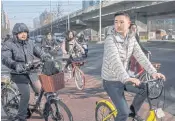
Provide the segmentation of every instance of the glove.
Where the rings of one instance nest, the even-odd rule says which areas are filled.
[[[22,64],[18,63],[17,65],[16,63],[16,68],[15,69],[17,73],[20,73],[26,71],[25,66],[26,65]]]
[[[51,60],[51,55],[50,54],[46,54],[42,56],[41,59],[44,63],[45,62],[49,60]]]

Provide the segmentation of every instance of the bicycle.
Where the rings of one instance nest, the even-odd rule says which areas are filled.
[[[151,76],[147,73],[143,67],[142,66],[140,70],[135,69],[130,71],[136,72],[135,73],[134,75],[130,75],[134,78],[138,78],[142,83],[142,81],[146,81],[151,79]],[[161,64],[160,63],[152,62],[151,62],[154,67],[154,69],[155,67],[158,72],[161,66]],[[150,51],[148,51],[147,56],[148,60],[151,60],[151,57],[152,55]],[[137,63],[139,62],[134,62]]]
[[[5,75],[4,75],[2,76],[1,77],[1,101],[2,107],[5,113],[9,118],[14,117],[17,115],[17,111],[19,107],[19,98],[17,96],[19,92],[18,91],[14,86],[13,88],[14,83],[15,82],[11,81],[10,77]]]
[[[39,96],[34,105],[29,104],[28,112],[27,114],[27,118],[29,118],[33,115],[31,114],[35,112],[37,113],[45,119],[45,121],[51,121],[49,120],[60,121],[73,121],[73,117],[69,109],[61,100],[57,95],[56,92],[57,91],[60,89],[64,88],[64,73],[62,72],[57,74],[49,76],[42,74],[39,74],[39,78],[41,82],[42,86],[42,88],[40,92]],[[43,63],[39,61],[34,62],[29,64],[26,64],[26,68],[27,72],[31,71],[31,69],[36,69],[41,67],[41,68],[43,67]],[[41,100],[43,96],[44,95],[46,99],[46,102],[43,111],[41,110],[40,106]],[[20,97],[20,94],[18,94],[11,100],[13,100],[18,97]],[[53,109],[52,105],[55,106]],[[63,116],[66,115],[67,117]],[[15,104],[18,105],[18,103]],[[64,111],[66,112],[61,112]],[[62,111],[61,109],[62,107]],[[55,108],[55,112],[54,110]],[[8,104],[7,105],[8,107]]]
[[[76,85],[77,89],[82,90],[84,89],[85,85],[85,77],[84,72],[79,68],[84,65],[85,61],[80,58],[73,59],[73,58],[71,55],[69,59],[64,59],[63,57],[63,61],[65,61],[71,59],[71,63],[68,67],[68,75],[69,77],[67,81],[71,80],[72,79],[74,80]],[[64,72],[66,73],[65,70]]]
[[[161,96],[162,93],[164,88],[163,81],[163,80],[158,79],[160,80],[149,80],[145,82],[142,82],[142,84],[146,84],[148,96],[147,94],[147,97],[149,105],[149,114],[147,118],[146,117],[146,121],[157,121],[157,118],[161,118],[165,116],[165,115],[162,109],[161,108],[157,109],[155,109],[152,107],[151,100],[156,99]],[[107,100],[103,100],[96,102],[95,115],[95,117],[96,121],[115,121],[115,117],[116,117],[118,112],[114,105],[111,102]],[[103,116],[101,119],[98,118],[100,114]],[[105,111],[109,111],[105,114],[107,115],[103,114],[106,112]],[[135,119],[133,119],[133,121],[138,121]]]

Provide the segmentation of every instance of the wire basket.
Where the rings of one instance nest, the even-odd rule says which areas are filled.
[[[59,73],[49,76],[42,74],[39,75],[39,77],[42,87],[45,92],[56,92],[61,89],[65,87],[64,77],[64,73],[62,72],[60,73]]]

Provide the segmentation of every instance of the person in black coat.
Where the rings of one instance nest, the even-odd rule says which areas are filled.
[[[29,41],[29,30],[27,26],[23,23],[16,23],[12,31],[13,35],[13,38],[10,39],[4,43],[3,43],[1,51],[1,60],[4,65],[11,69],[11,78],[16,84],[18,88],[21,95],[20,100],[18,113],[14,120],[15,121],[26,121],[27,111],[30,95],[30,90],[29,83],[33,88],[35,93],[37,94],[39,93],[41,89],[41,85],[38,79],[37,78],[37,73],[35,72],[27,73],[26,70],[25,65],[34,61],[35,57],[37,57],[43,60],[50,58],[50,55],[44,53],[44,51],[42,51],[40,47],[36,46],[32,41]]]
[[[130,63],[129,62],[129,67],[131,72],[129,73],[135,74],[133,73],[138,73],[142,68],[140,64],[138,63],[134,57],[135,56],[131,56]],[[133,23],[130,25],[130,31],[134,33],[135,33],[135,37],[143,52],[146,54],[148,53],[148,50],[147,50],[141,45],[139,36],[137,32],[138,32],[137,27],[137,25]]]
[[[148,52],[141,44],[140,42],[140,38],[138,34],[138,32],[137,25],[133,23],[130,25],[130,30],[134,32],[135,33],[135,37],[142,50],[146,55]]]

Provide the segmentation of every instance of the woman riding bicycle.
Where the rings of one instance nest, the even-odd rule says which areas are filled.
[[[83,48],[82,48],[80,44],[79,45],[76,39],[75,34],[73,31],[70,30],[66,33],[66,37],[64,42],[63,42],[61,47],[63,55],[63,59],[65,56],[69,56],[65,58],[70,58],[68,59],[67,59],[67,63],[65,67],[66,70],[67,68],[71,62],[72,58],[75,58],[77,53],[77,49],[78,49],[82,52],[80,53],[85,53]]]
[[[34,61],[35,57],[35,56],[43,60],[50,58],[50,56],[49,55],[44,53],[38,46],[35,46],[33,42],[28,40],[29,36],[29,30],[27,26],[23,23],[16,23],[14,26],[13,31],[12,29],[13,36],[10,40],[5,42],[2,46],[2,51],[1,55],[2,63],[6,66],[11,69],[11,80],[15,82],[18,88],[20,94],[20,100],[18,113],[14,120],[15,121],[26,121],[27,111],[30,95],[30,90],[29,83],[37,95],[39,93],[41,89],[41,85],[39,80],[37,78],[37,73],[35,72],[27,73],[26,70],[25,66],[26,64]]]

